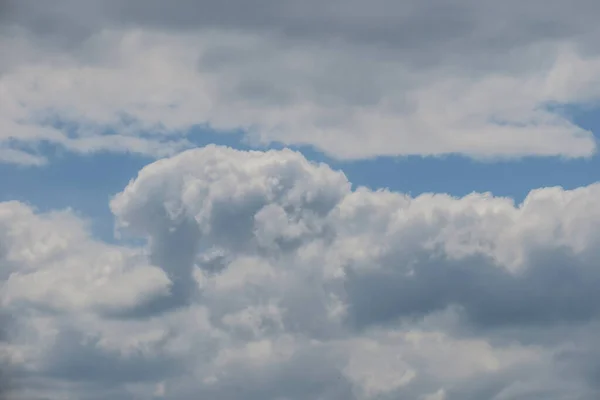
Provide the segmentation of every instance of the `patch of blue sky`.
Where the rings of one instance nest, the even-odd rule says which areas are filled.
[[[340,161],[334,160],[311,148],[295,147],[311,160],[325,162],[334,168],[343,170],[354,185],[366,186],[373,189],[386,188],[416,195],[427,192],[441,192],[460,197],[473,192],[491,192],[495,195],[513,197],[517,203],[521,202],[530,190],[538,187],[559,186],[569,189],[600,181],[600,156],[584,159],[564,159],[557,157],[529,157],[517,160],[508,160],[492,162],[481,162],[457,155],[438,157],[383,157],[369,160],[351,161]],[[94,233],[104,240],[113,241],[113,220],[108,204],[110,197],[122,190],[143,166],[153,161],[150,157],[127,153],[99,152],[85,155],[68,152],[56,146],[44,145],[39,150],[50,160],[47,165],[40,167],[26,167],[0,163],[0,201],[17,200],[31,204],[41,211],[56,209],[71,208],[91,220]],[[200,147],[212,143],[243,149],[250,149],[241,132],[220,133],[199,125],[188,134],[194,145]],[[561,110],[568,114],[574,122],[586,129],[600,132],[600,110],[580,107],[565,107]],[[270,148],[282,148],[279,144]]]
[[[405,157],[382,157],[374,159],[349,162],[332,160],[314,151],[303,149],[303,153],[311,159],[323,161],[334,168],[343,170],[354,185],[362,185],[373,189],[386,188],[416,195],[431,192],[442,192],[457,196],[463,196],[475,192],[491,192],[497,196],[506,196],[514,199],[519,204],[531,190],[540,187],[561,186],[567,190],[600,181],[600,154],[587,158],[567,159],[559,157],[528,157],[487,162],[478,161],[461,155],[451,155],[436,157],[409,156]],[[561,111],[573,122],[583,128],[595,132],[596,139],[600,141],[600,109],[580,106],[562,106]]]
[[[82,154],[65,151],[62,147],[45,143],[37,148],[38,152],[48,158],[48,163],[41,167],[23,166],[0,163],[0,201],[18,200],[31,205],[40,211],[70,208],[91,220],[93,232],[104,240],[112,241],[114,223],[108,204],[111,197],[122,190],[131,179],[135,178],[139,170],[155,160],[150,157],[134,153],[121,153],[102,151],[86,154]],[[239,148],[244,148],[241,133],[219,133],[202,128],[196,128],[190,135],[196,146],[203,146],[212,143]]]

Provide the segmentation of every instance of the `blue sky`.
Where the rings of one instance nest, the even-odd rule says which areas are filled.
[[[303,153],[308,159],[325,162],[333,168],[343,170],[353,185],[363,185],[373,189],[384,188],[416,195],[426,192],[447,193],[457,196],[463,196],[472,192],[491,192],[495,195],[513,197],[517,203],[521,202],[530,190],[542,187],[557,186],[570,189],[590,184],[600,180],[600,155],[589,158],[564,159],[559,157],[529,157],[513,160],[482,162],[467,157],[452,155],[437,157],[410,156],[406,157],[380,157],[366,160],[350,161],[338,161],[306,147],[293,147]],[[11,164],[0,164],[0,174],[3,178],[3,184],[0,188],[0,201],[19,200],[32,205],[41,211],[56,209],[71,208],[92,222],[94,233],[105,240],[113,241],[113,219],[108,207],[109,199],[124,188],[143,166],[152,162],[153,158],[127,153],[102,152],[82,155],[66,151],[59,147],[46,145],[43,154],[49,157],[50,163],[42,167],[18,166]],[[240,149],[249,149],[240,133],[218,133],[202,128],[195,128],[189,135],[197,146],[213,143]],[[600,127],[600,112],[596,109],[568,107],[568,116],[575,123],[599,137]]]

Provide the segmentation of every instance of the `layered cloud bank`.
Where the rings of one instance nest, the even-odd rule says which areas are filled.
[[[458,153],[477,158],[535,156],[587,157],[595,153],[596,143],[591,133],[573,124],[561,110],[561,105],[595,105],[600,97],[599,36],[594,17],[600,9],[595,0],[511,2],[462,0],[449,3],[437,1],[260,1],[251,4],[238,0],[222,3],[180,0],[167,3],[155,1],[63,0],[41,5],[31,0],[10,0],[1,2],[0,44],[4,50],[0,66],[0,161],[39,165],[47,161],[39,145],[48,143],[78,152],[125,151],[157,156],[169,155],[191,146],[201,126],[224,132],[243,131],[253,144],[278,142],[290,145],[310,145],[336,158],[353,159],[385,155],[431,155]]]
[[[412,399],[435,400],[492,399],[597,399],[600,358],[598,352],[600,213],[598,184],[567,191],[555,187],[532,190],[522,204],[483,193],[456,198],[443,194],[427,194],[412,198],[401,193],[354,188],[342,173],[307,161],[301,154],[290,151],[245,152],[211,145],[150,164],[110,202],[123,244],[106,244],[90,236],[85,221],[70,211],[39,213],[21,202],[0,203],[0,299],[9,341],[0,342],[1,358],[11,382],[9,399],[200,399]],[[143,247],[125,245],[131,236],[148,240]]]

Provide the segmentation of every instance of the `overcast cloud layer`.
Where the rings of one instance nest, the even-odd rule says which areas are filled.
[[[46,162],[39,144],[50,143],[78,152],[127,151],[158,156],[168,155],[190,146],[187,135],[192,126],[207,125],[222,132],[243,130],[253,144],[276,142],[312,145],[336,158],[352,159],[388,155],[459,153],[478,158],[558,155],[566,157],[585,157],[594,154],[597,146],[591,133],[573,124],[559,111],[562,104],[595,105],[600,95],[600,37],[595,19],[600,7],[595,0],[512,1],[439,0],[312,1],[172,1],[62,0],[39,2],[32,0],[2,0],[0,14],[0,45],[4,51],[0,65],[0,161],[36,165]]]
[[[105,244],[89,236],[85,220],[69,211],[40,213],[19,202],[0,203],[0,300],[4,314],[11,318],[10,339],[0,344],[11,382],[10,399],[324,399],[516,400],[521,399],[568,400],[598,399],[600,364],[598,352],[600,213],[600,184],[567,191],[556,187],[533,190],[521,205],[483,193],[456,199],[443,194],[426,194],[414,198],[395,192],[353,188],[342,173],[307,161],[301,154],[290,151],[246,152],[208,145],[149,165],[109,203],[122,238],[140,237],[148,240],[144,248]]]

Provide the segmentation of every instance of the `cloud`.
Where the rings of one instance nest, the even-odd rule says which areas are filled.
[[[326,267],[338,269],[319,273],[339,274],[343,269],[346,277],[345,288],[352,316],[361,324],[414,314],[426,314],[455,304],[460,305],[472,320],[483,325],[521,323],[529,324],[590,319],[599,311],[590,299],[600,278],[594,263],[600,238],[594,225],[600,213],[594,199],[600,192],[598,184],[570,191],[550,187],[531,192],[521,205],[515,206],[510,199],[495,198],[488,194],[473,194],[458,200],[445,195],[423,195],[413,199],[397,193],[369,191],[363,188],[353,191],[343,175],[324,166],[312,166],[300,155],[292,152],[240,153],[217,147],[209,147],[199,151],[188,152],[143,170],[135,181],[113,200],[112,207],[119,223],[124,227],[149,236],[151,244],[168,242],[167,236],[175,238],[179,255],[215,246],[225,252],[243,253],[253,257],[266,252],[294,259],[313,256],[312,252],[335,261]],[[176,233],[183,225],[186,242]],[[191,222],[196,229],[186,227]]]
[[[0,39],[10,51],[0,64],[3,106],[0,115],[0,141],[13,150],[24,149],[34,157],[42,157],[35,145],[48,141],[78,152],[129,151],[160,157],[170,155],[191,146],[196,126],[207,126],[219,132],[244,131],[253,144],[311,145],[335,158],[352,159],[379,156],[461,154],[476,158],[539,156],[589,157],[597,151],[593,134],[579,127],[552,106],[565,104],[592,105],[598,103],[598,33],[591,18],[599,6],[590,1],[540,3],[459,1],[449,5],[440,1],[362,2],[272,2],[264,0],[249,7],[245,2],[230,1],[221,6],[180,0],[167,6],[160,2],[73,1],[62,0],[50,7],[26,1],[8,1]]]
[[[383,42],[419,53],[421,48],[451,44],[458,48],[480,49],[491,53],[547,39],[568,38],[578,35],[597,33],[590,23],[599,6],[591,0],[577,0],[570,6],[556,0],[524,4],[515,0],[500,3],[487,1],[461,0],[450,5],[443,1],[433,0],[422,2],[411,0],[396,2],[377,0],[368,4],[361,1],[347,1],[331,0],[324,4],[313,0],[305,2],[261,0],[251,6],[240,0],[232,0],[225,4],[179,0],[167,5],[159,1],[131,1],[126,4],[115,0],[60,0],[56,6],[39,5],[33,0],[10,0],[5,3],[4,20],[18,23],[27,27],[65,36],[76,33],[74,26],[85,27],[92,31],[106,26],[133,25],[179,30],[214,28],[261,31],[279,31],[292,37],[324,39],[329,36],[342,37],[361,42]],[[466,36],[473,36],[470,42],[462,43],[457,39]],[[410,39],[402,33],[413,33]]]
[[[11,387],[11,372],[10,368],[8,364],[4,359],[0,359],[0,399],[4,400],[6,398],[7,394],[14,387]],[[8,315],[3,312],[0,312],[0,346],[4,347],[6,343],[10,340],[10,319]]]
[[[87,309],[110,310],[133,307],[145,298],[168,292],[170,283],[162,271],[147,264],[143,256],[133,249],[116,248],[90,240],[85,240],[89,235],[81,220],[69,212],[37,216],[28,207],[16,202],[3,203],[0,212],[0,222],[3,226],[2,243],[6,250],[2,255],[3,265],[2,274],[6,280],[2,296],[2,304],[7,307],[24,305],[56,312],[74,312]]]
[[[522,204],[483,193],[456,198],[443,194],[425,194],[414,198],[398,192],[352,187],[342,172],[308,161],[294,151],[241,151],[210,145],[147,165],[110,203],[120,235],[146,238],[145,246],[109,245],[90,236],[83,219],[69,210],[40,213],[19,202],[0,203],[0,299],[17,335],[0,344],[0,354],[16,384],[11,393],[28,399],[57,398],[65,394],[83,399],[120,398],[335,399],[454,399],[593,398],[597,392],[597,338],[600,310],[597,306],[599,227],[598,183],[572,190],[542,188],[532,191]]]

